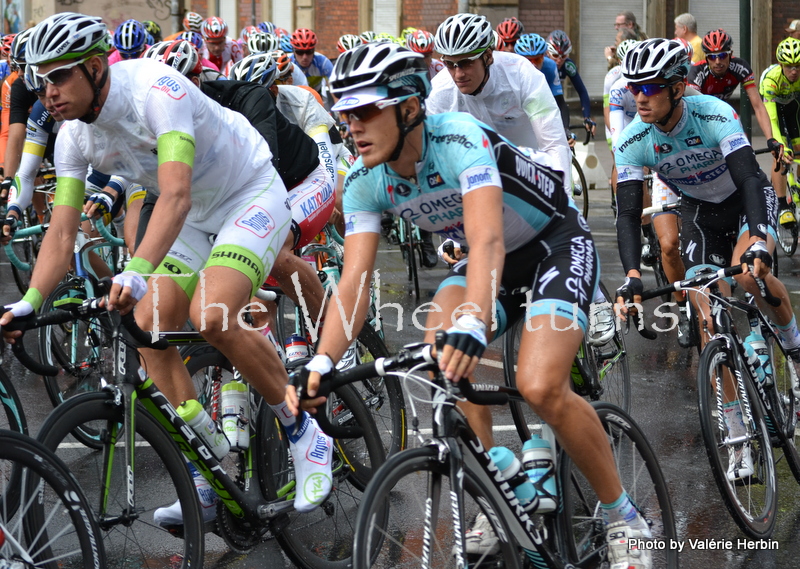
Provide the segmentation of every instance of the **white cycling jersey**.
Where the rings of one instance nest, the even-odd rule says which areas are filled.
[[[603,98],[604,106],[608,108],[609,104],[610,91],[615,82],[621,77],[621,66],[618,65],[611,68],[607,73],[604,79]],[[611,133],[610,126],[606,123],[605,128],[606,139],[609,141],[609,148],[611,148]]]
[[[187,219],[193,221],[213,220],[219,208],[235,193],[250,183],[256,173],[274,170],[271,163],[272,154],[267,143],[243,115],[225,108],[210,99],[178,72],[149,58],[121,62],[109,68],[111,83],[107,99],[96,121],[90,125],[77,120],[64,122],[56,142],[55,160],[57,177],[85,180],[89,163],[101,171],[111,172],[149,188],[158,189],[159,152],[171,152],[188,143],[194,147],[194,156],[175,155],[169,158],[193,160],[192,193],[192,207]]]
[[[429,115],[447,112],[465,112],[488,125],[517,146],[529,147],[550,155],[556,169],[565,173],[565,188],[570,188],[571,166],[571,154],[567,141],[559,109],[543,74],[525,58],[516,54],[496,51],[491,54],[495,62],[489,67],[489,77],[482,91],[476,95],[464,95],[458,89],[449,72],[437,74],[432,81],[432,91],[425,102]]]

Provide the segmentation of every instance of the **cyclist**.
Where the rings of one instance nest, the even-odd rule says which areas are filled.
[[[337,49],[339,53],[343,53],[348,50],[356,47],[366,42],[360,36],[352,34],[345,34],[340,36],[337,42]]]
[[[206,58],[202,56],[205,50],[205,44],[201,33],[192,31],[187,31],[178,34],[176,39],[179,39],[189,41],[195,48],[200,56],[201,65],[206,68],[219,72],[219,69],[216,65]],[[170,41],[169,39],[164,41]]]
[[[603,108],[606,139],[610,151],[612,148],[612,142],[611,133],[609,125],[609,98],[610,88],[620,76],[620,66],[617,64],[609,69],[604,79],[603,98]],[[626,53],[629,46],[634,44],[628,40],[635,40],[635,33],[629,28],[621,28],[617,34],[615,46],[612,46],[615,54],[608,60],[621,61],[618,51],[623,42],[628,42],[622,51],[622,57]],[[612,192],[614,192],[616,181],[612,176]],[[614,202],[612,209],[616,207]]]
[[[425,339],[432,343],[435,330],[449,327],[447,345],[440,357],[442,371],[453,381],[472,375],[492,333],[499,335],[524,314],[529,325],[524,328],[519,360],[519,387],[528,402],[548,422],[604,503],[610,534],[619,532],[621,539],[610,544],[609,557],[613,567],[650,567],[647,552],[628,552],[627,539],[650,535],[646,525],[620,485],[612,457],[597,416],[589,404],[569,388],[569,369],[586,327],[588,307],[599,279],[597,254],[587,225],[562,188],[563,178],[545,154],[520,149],[467,113],[448,113],[426,117],[424,100],[430,88],[422,56],[392,44],[367,44],[337,59],[330,85],[340,101],[334,106],[348,123],[361,154],[346,180],[345,203],[347,231],[340,297],[346,315],[356,314],[356,327],[349,331],[354,334],[369,305],[362,278],[373,270],[380,238],[381,211],[403,212],[424,227],[462,242],[469,240],[470,256],[457,264],[442,283],[433,301],[442,311],[429,311]],[[338,310],[329,310],[317,356],[303,369],[309,376],[308,394],[315,396],[321,374],[329,373],[351,342]],[[287,389],[287,401],[293,413],[299,411],[295,389]],[[493,273],[501,280],[503,293],[496,299],[491,285]],[[569,266],[580,267],[582,277],[572,286]],[[522,303],[518,291],[531,286],[531,303]],[[434,215],[423,214],[434,201],[445,206]],[[579,325],[565,331],[577,305]],[[497,330],[489,330],[496,309],[499,316]],[[474,540],[467,536],[467,553]]]
[[[10,100],[10,93],[11,85],[17,78],[19,69],[11,55],[11,47],[16,34],[8,34],[2,38],[2,52],[9,68],[9,73],[2,81],[2,88],[0,88],[0,123],[0,160],[4,160],[6,148],[8,142],[9,128]],[[7,189],[4,185],[0,185],[0,203],[6,198]],[[3,169],[0,165],[0,176],[1,178]]]
[[[317,43],[317,36],[311,29],[299,28],[291,35],[292,59],[296,68],[303,73],[307,80],[307,84],[318,92],[325,101],[327,94],[327,79],[333,68],[331,61],[323,55],[315,52]]]
[[[788,37],[778,44],[776,55],[778,63],[764,74],[760,88],[766,110],[770,120],[772,136],[786,149],[785,161],[789,162],[800,153],[800,40]],[[787,180],[782,171],[772,172],[772,181],[779,199],[779,207],[783,210],[779,218],[781,223],[796,223],[790,210],[786,209],[786,196]]]
[[[591,103],[585,86],[578,72],[577,65],[569,56],[572,50],[571,40],[563,30],[555,30],[549,34],[547,41],[554,49],[554,53],[549,53],[556,63],[562,83],[569,77],[580,98],[585,128],[594,136],[596,128],[596,124],[591,115]]]
[[[503,46],[502,50],[512,53],[515,53],[515,44],[524,33],[524,26],[518,18],[514,17],[510,17],[503,20],[496,28],[496,32],[502,42]]]
[[[122,60],[133,59],[139,58],[149,46],[146,41],[147,31],[142,23],[134,19],[129,19],[118,26],[115,31],[114,36],[114,46],[116,50],[108,56],[110,66]]]
[[[163,40],[161,27],[155,22],[150,20],[146,20],[141,22],[142,23],[146,31],[150,34],[153,39],[153,43],[159,43]]]
[[[681,193],[681,234],[682,256],[688,278],[705,267],[719,267],[741,262],[752,264],[757,275],[765,279],[772,293],[783,301],[779,307],[773,308],[764,302],[753,279],[748,275],[738,275],[737,281],[754,296],[760,308],[778,327],[782,344],[795,355],[800,351],[800,336],[785,285],[768,272],[775,243],[774,228],[777,210],[775,193],[757,163],[752,149],[732,108],[715,97],[701,95],[685,98],[684,93],[689,61],[683,46],[676,40],[652,39],[639,44],[628,52],[623,63],[623,73],[635,98],[639,115],[623,130],[615,155],[618,174],[619,216],[617,222],[618,244],[626,280],[618,292],[617,302],[621,303],[624,295],[638,302],[642,287],[639,263],[643,168],[648,167],[666,183]],[[747,453],[739,453],[730,460],[728,475],[732,480],[752,473],[752,461]],[[698,295],[690,292],[690,300],[698,309],[700,321],[712,322],[707,305]],[[733,428],[737,419],[726,414],[726,422]]]
[[[423,30],[417,30],[406,37],[406,48],[423,55],[425,63],[428,67],[429,78],[431,79],[444,69],[444,64],[439,60],[432,57],[434,49],[435,38],[430,32]]]
[[[140,326],[150,330],[156,308],[173,320],[191,319],[208,340],[225,354],[276,411],[276,416],[286,424],[301,486],[310,478],[323,486],[320,493],[298,492],[294,506],[304,512],[317,506],[330,489],[331,440],[307,417],[298,431],[282,397],[288,379],[284,366],[264,336],[227,321],[230,314],[239,314],[270,270],[276,254],[290,230],[291,219],[284,186],[272,166],[269,145],[243,116],[219,105],[198,91],[181,73],[146,58],[115,67],[111,74],[107,65],[108,33],[101,19],[68,12],[50,16],[33,29],[27,51],[28,61],[45,84],[45,106],[58,112],[65,120],[56,143],[56,169],[58,182],[49,234],[54,236],[44,240],[29,291],[0,318],[0,326],[37,310],[64,275],[70,260],[84,194],[84,181],[89,164],[160,191],[160,199],[143,239],[123,273],[116,275],[106,304],[124,314],[138,305],[135,316]],[[177,351],[140,350],[146,371],[171,379],[159,384],[173,405],[196,397],[194,386]],[[155,273],[170,275],[174,267],[191,276],[180,280],[159,279],[159,297],[155,300],[147,276]],[[309,445],[318,445],[322,459],[316,466],[304,458]],[[5,339],[13,341],[20,333],[8,332]],[[180,507],[171,522],[180,523]],[[214,512],[213,504],[205,504],[207,511]]]
[[[518,39],[514,49],[516,53],[524,57],[543,73],[553,96],[559,108],[565,132],[569,133],[569,109],[564,97],[561,82],[555,60],[545,56],[551,47],[539,34],[524,34]]]
[[[222,19],[218,17],[210,17],[205,20],[202,25],[201,32],[204,40],[207,53],[201,55],[213,63],[223,75],[228,76],[231,67],[243,57],[242,49],[236,41],[227,37],[228,29],[227,23]]]
[[[198,13],[190,11],[186,13],[182,21],[182,30],[163,38],[166,41],[172,41],[179,38],[182,32],[192,32],[201,33],[202,27],[204,20],[202,16]]]
[[[263,54],[278,49],[279,43],[277,36],[258,31],[250,35],[245,45],[245,56],[253,54]]]

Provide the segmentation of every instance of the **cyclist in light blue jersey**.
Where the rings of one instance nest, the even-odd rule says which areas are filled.
[[[389,43],[363,45],[340,56],[331,77],[332,92],[340,98],[334,107],[348,124],[360,155],[347,177],[344,204],[346,224],[345,263],[339,286],[340,309],[328,310],[317,354],[303,370],[308,380],[308,394],[315,397],[321,374],[330,373],[360,327],[368,307],[368,279],[373,269],[380,240],[381,212],[387,209],[427,229],[469,244],[470,255],[456,264],[439,287],[425,325],[425,340],[432,343],[436,329],[447,329],[447,344],[440,355],[440,368],[452,382],[472,375],[490,338],[500,334],[518,319],[525,318],[518,362],[518,386],[524,397],[553,429],[560,442],[590,482],[604,506],[609,536],[615,535],[608,552],[612,566],[650,568],[650,554],[627,547],[630,539],[650,537],[648,526],[622,488],[602,427],[590,404],[570,389],[570,367],[587,325],[589,308],[599,281],[598,257],[588,225],[563,189],[563,173],[551,168],[546,155],[516,147],[494,130],[465,113],[444,113],[425,118],[424,100],[431,88],[421,55]],[[294,388],[287,389],[287,403],[294,413],[300,410]],[[475,529],[466,533],[466,552],[481,539]],[[491,431],[478,433],[486,449],[493,444]],[[497,538],[481,552],[491,556]],[[355,326],[345,329],[343,315]]]

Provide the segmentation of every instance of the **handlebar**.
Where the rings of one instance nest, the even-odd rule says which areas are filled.
[[[591,131],[586,128],[586,121],[582,124],[578,125],[569,125],[569,130],[584,129],[586,133],[585,141],[582,143],[585,147],[589,143],[592,137]],[[595,125],[596,127],[596,122]]]
[[[333,371],[323,377],[316,396],[327,396],[333,391],[349,384],[387,376],[395,372],[415,367],[422,371],[440,373],[433,345],[421,343],[406,346],[393,356],[379,358],[371,362],[359,365],[345,371]],[[451,386],[470,402],[480,405],[506,405],[511,397],[519,394],[515,389],[491,384],[473,384],[466,378],[462,378],[456,385],[444,379],[445,384]],[[335,438],[357,438],[363,436],[363,430],[359,427],[344,427],[332,425],[324,413],[317,413],[316,418],[319,425],[326,433]],[[290,375],[290,384],[296,387],[298,399],[309,399],[305,392],[307,375],[299,368]],[[446,343],[447,335],[443,330],[436,333],[436,353],[440,353]]]
[[[670,204],[664,204],[656,205],[646,208],[642,209],[642,217],[653,214],[676,210],[680,209],[680,201],[677,201]]]

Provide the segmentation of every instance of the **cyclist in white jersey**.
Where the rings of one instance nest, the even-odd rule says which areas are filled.
[[[67,272],[84,196],[84,182],[89,165],[160,190],[161,195],[144,238],[124,272],[116,276],[106,304],[126,314],[139,304],[135,314],[138,325],[151,330],[155,309],[191,319],[210,343],[226,355],[285,421],[299,477],[313,476],[324,485],[318,495],[298,493],[295,504],[301,511],[315,508],[329,491],[331,442],[308,416],[297,433],[290,413],[285,413],[284,387],[289,379],[277,354],[262,334],[242,326],[236,317],[269,272],[277,252],[289,232],[291,217],[286,201],[286,190],[271,163],[272,156],[268,144],[243,116],[222,107],[195,89],[183,75],[153,60],[125,61],[111,67],[107,66],[108,32],[101,19],[73,13],[61,13],[44,20],[33,30],[27,47],[28,63],[45,83],[44,103],[65,118],[56,143],[56,170],[58,181],[51,225],[32,276],[30,290],[0,318],[0,326],[37,310]],[[198,397],[177,350],[140,350],[147,370],[174,405]],[[184,278],[189,283],[179,287],[173,279],[160,279],[158,300],[146,278],[155,274],[172,274],[173,261],[203,269]],[[303,457],[311,444],[327,447],[327,462],[314,467]],[[180,504],[157,519],[163,525],[180,524]],[[215,505],[203,503],[205,513],[215,516]],[[12,342],[20,334],[11,331],[5,337]]]
[[[346,181],[345,204],[347,231],[340,294],[343,311],[329,310],[317,356],[303,368],[310,396],[316,395],[320,373],[329,373],[350,342],[342,317],[355,314],[355,335],[369,304],[360,282],[372,272],[379,244],[381,211],[388,210],[414,220],[423,227],[470,243],[470,255],[455,266],[439,287],[426,323],[426,341],[431,342],[437,329],[447,329],[447,344],[440,355],[440,368],[452,382],[472,375],[486,345],[496,307],[498,335],[520,316],[531,326],[523,326],[518,376],[524,396],[555,430],[558,437],[592,485],[603,504],[610,536],[609,557],[612,567],[650,568],[649,553],[627,550],[628,538],[650,536],[647,525],[620,485],[608,445],[592,407],[568,387],[571,360],[583,338],[589,304],[599,278],[597,256],[587,224],[561,187],[563,178],[545,154],[516,147],[485,124],[464,113],[444,113],[425,118],[423,100],[430,88],[422,57],[393,43],[363,45],[340,56],[330,80],[333,90],[340,98],[335,108],[349,124],[360,155]],[[499,549],[497,538],[482,551],[471,531],[465,535],[467,554],[491,555]],[[562,325],[578,307],[580,325],[568,331]],[[530,304],[519,302],[519,291],[525,285],[531,289]],[[295,390],[290,386],[286,394],[294,412],[299,409]],[[580,267],[581,278],[571,278],[570,266]],[[492,289],[492,270],[503,285]],[[551,326],[550,318],[559,318],[559,324]],[[490,440],[480,439],[487,449]]]
[[[201,31],[205,44],[205,51],[200,55],[213,63],[223,75],[228,76],[231,66],[241,60],[243,56],[243,52],[242,48],[236,40],[227,36],[228,26],[224,20],[218,17],[210,17],[204,21],[202,26]]]

